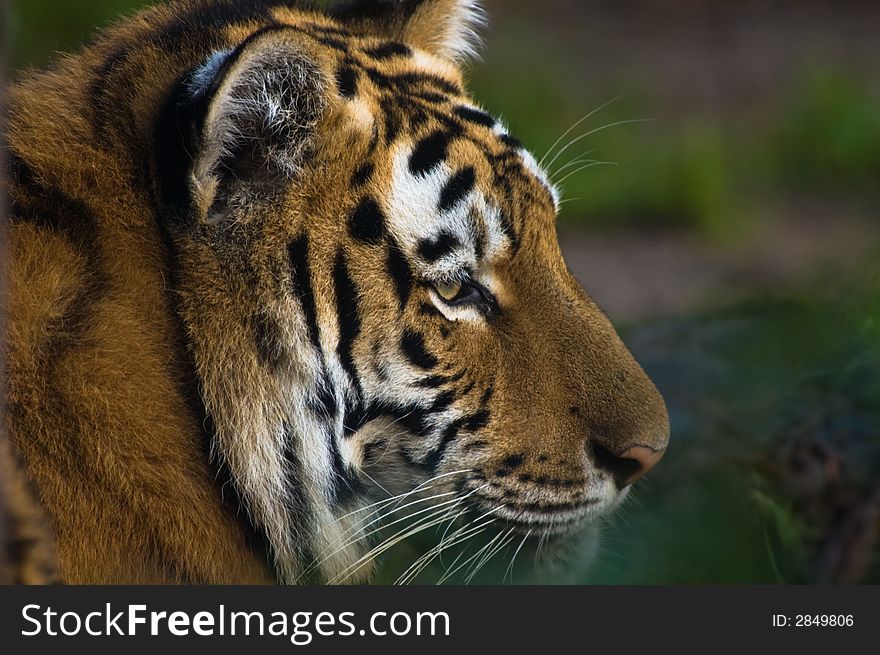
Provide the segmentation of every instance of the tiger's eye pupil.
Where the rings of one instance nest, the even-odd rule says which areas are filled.
[[[434,285],[437,292],[444,300],[451,301],[455,299],[460,293],[462,289],[462,284],[458,282],[439,282]]]

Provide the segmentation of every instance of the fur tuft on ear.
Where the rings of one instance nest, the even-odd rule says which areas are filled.
[[[367,33],[403,42],[459,63],[477,56],[480,44],[479,30],[486,25],[486,17],[480,0],[351,0],[333,8],[332,13],[336,19]]]
[[[276,184],[296,177],[309,153],[312,133],[325,108],[325,83],[317,66],[289,39],[269,34],[249,40],[235,51],[215,53],[190,76],[189,90],[195,100],[202,96],[206,97],[206,108],[198,152],[194,161],[191,176],[193,197],[201,215],[210,220],[221,219],[234,204],[238,189]]]

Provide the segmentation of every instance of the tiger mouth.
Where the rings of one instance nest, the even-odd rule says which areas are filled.
[[[599,498],[588,498],[574,503],[543,504],[539,503],[518,503],[514,502],[491,506],[484,500],[475,503],[482,514],[492,518],[500,524],[499,529],[506,530],[525,535],[548,536],[560,536],[573,533],[585,528],[601,513],[595,509],[603,503]]]

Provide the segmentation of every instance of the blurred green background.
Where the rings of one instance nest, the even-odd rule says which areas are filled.
[[[536,581],[624,583],[880,583],[880,183],[880,2],[848,0],[713,1],[693,0],[487,0],[490,22],[483,58],[469,73],[474,96],[507,124],[540,157],[564,191],[559,235],[571,269],[609,314],[668,401],[674,435],[668,455],[608,525],[598,557]],[[12,0],[6,22],[13,69],[45,64],[56,51],[71,49],[113,18],[147,3],[128,0]],[[402,546],[391,556],[382,579],[390,581],[419,546]],[[429,569],[420,581],[439,573]]]

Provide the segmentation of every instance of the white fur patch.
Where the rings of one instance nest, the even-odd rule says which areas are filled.
[[[363,132],[372,132],[375,122],[375,118],[369,108],[368,104],[361,98],[355,98],[346,102],[346,108],[352,118],[354,125]]]
[[[209,87],[215,80],[221,68],[226,60],[233,51],[225,48],[225,50],[216,51],[211,54],[202,66],[194,70],[190,77],[188,88],[189,93],[195,97],[205,93]]]
[[[427,174],[413,175],[409,169],[409,161],[413,146],[399,146],[393,157],[391,191],[387,198],[387,213],[394,233],[404,250],[408,252],[413,261],[419,261],[417,251],[420,240],[434,238],[445,232],[455,235],[461,245],[451,253],[430,264],[423,262],[422,271],[426,277],[436,279],[453,276],[459,271],[475,267],[476,263],[469,216],[470,203],[462,202],[448,211],[440,212],[438,206],[442,188],[454,173],[447,164],[441,163]]]
[[[558,211],[560,197],[558,191],[550,181],[548,176],[535,159],[531,153],[523,148],[519,148],[518,152],[527,169],[531,173],[544,184],[551,194],[556,208]]]
[[[459,62],[477,57],[481,45],[480,30],[486,26],[487,18],[479,0],[458,0],[452,10],[447,22],[442,41],[439,45],[441,53],[454,61]]]
[[[447,61],[432,55],[422,50],[414,50],[411,62],[414,67],[425,73],[432,74],[442,78],[452,77],[455,71],[451,64]]]

